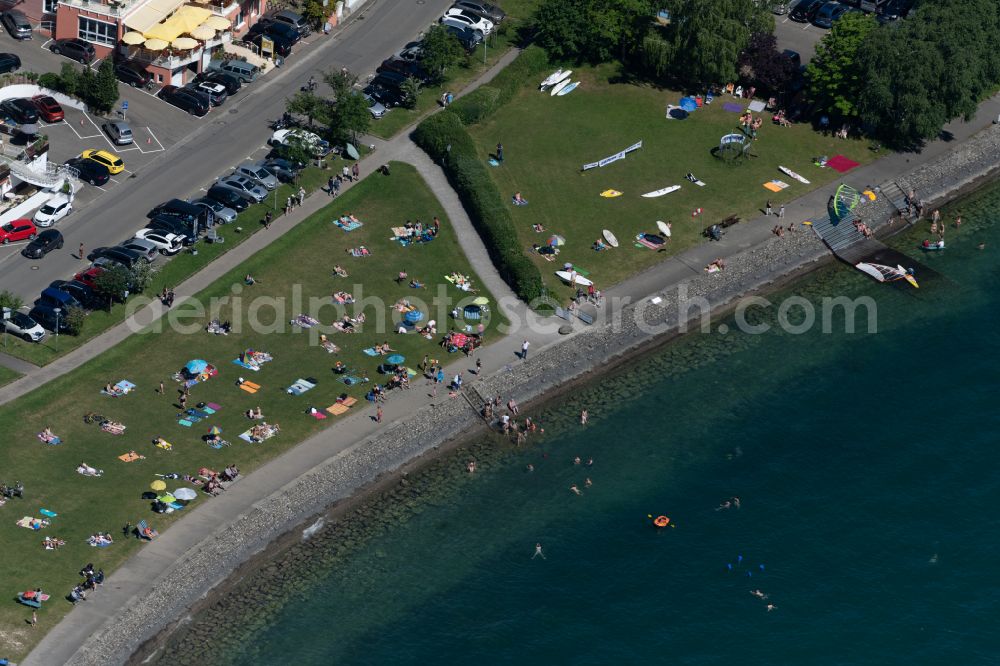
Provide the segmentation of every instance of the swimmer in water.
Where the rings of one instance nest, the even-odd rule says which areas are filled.
[[[575,484],[569,487],[569,489],[573,492],[578,495],[582,495],[583,494],[576,484]]]
[[[778,608],[777,607],[777,606],[773,604],[767,604],[766,608],[768,612],[770,612]]]
[[[534,470],[534,468],[533,464],[528,464],[526,467],[526,471],[531,472],[535,471]]]
[[[589,477],[585,479],[585,487],[590,487],[592,486],[592,482],[590,478]]]
[[[542,547],[540,543],[536,543],[534,554],[532,555],[531,559],[535,559],[537,557],[542,557],[542,559],[546,559],[544,554],[542,551]]]
[[[475,461],[469,461],[467,464],[467,470],[470,474],[475,472],[476,470],[476,465]]]
[[[574,458],[573,464],[576,465],[580,465],[581,463],[581,458],[578,456]]]
[[[731,506],[731,502],[727,500],[722,503],[717,507],[716,507],[715,511],[720,511],[725,509],[729,509]]]
[[[981,243],[977,246],[979,250],[984,250],[986,245],[986,243],[984,242],[982,243]]]
[[[740,498],[738,497],[733,497],[731,501],[732,501],[733,506],[738,509],[740,508]]]
[[[588,461],[587,459],[586,464],[588,467],[593,465],[593,458],[588,458]]]
[[[768,595],[767,595],[757,588],[756,590],[752,590],[750,593],[754,596],[758,598],[763,600],[768,598]]]
[[[581,411],[580,420],[581,425],[586,425],[588,421],[589,417],[589,415],[588,410],[585,409]]]

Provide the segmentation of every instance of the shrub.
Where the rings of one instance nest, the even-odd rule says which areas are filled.
[[[66,314],[65,323],[68,333],[74,336],[79,335],[85,322],[87,314],[83,308],[73,306],[68,309]]]
[[[548,56],[544,50],[536,46],[529,46],[512,62],[497,75],[488,85],[484,85],[452,103],[448,109],[457,114],[464,124],[469,125],[480,122],[494,113],[504,105],[513,99],[523,86],[525,81],[532,79],[549,67]]]
[[[543,291],[540,271],[522,252],[512,218],[501,194],[476,151],[474,143],[457,115],[447,110],[428,118],[418,125],[413,135],[414,141],[436,162],[441,165],[481,237],[500,275],[522,300],[529,302],[539,297]]]

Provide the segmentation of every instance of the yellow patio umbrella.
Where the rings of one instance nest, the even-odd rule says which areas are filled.
[[[161,39],[154,39],[147,39],[144,44],[144,48],[153,51],[159,51],[165,49],[169,44],[165,41]]]
[[[215,37],[216,29],[203,25],[202,25],[195,28],[188,33],[192,38],[200,40],[209,40]]]
[[[166,489],[166,483],[162,480],[156,480],[150,484],[150,488],[155,491],[161,491]]]
[[[171,41],[171,46],[176,49],[183,50],[187,50],[197,48],[199,45],[197,41],[188,37],[181,37]]]
[[[122,42],[128,45],[137,45],[142,44],[146,39],[142,33],[131,31],[124,34],[122,38]]]
[[[202,24],[203,25],[218,30],[227,30],[231,29],[231,22],[227,19],[223,17],[214,15],[206,19]]]

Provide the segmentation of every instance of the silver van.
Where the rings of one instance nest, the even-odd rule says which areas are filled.
[[[219,69],[238,78],[244,83],[249,83],[255,81],[260,72],[258,67],[243,60],[230,60],[223,63]]]
[[[24,40],[31,39],[33,33],[31,24],[23,13],[17,10],[10,10],[3,12],[0,20],[13,39]]]
[[[284,23],[296,29],[303,38],[311,34],[311,26],[305,17],[298,13],[290,10],[282,10],[275,13],[272,18],[276,22]]]

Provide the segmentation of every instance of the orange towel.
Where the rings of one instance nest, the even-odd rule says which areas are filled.
[[[134,452],[130,452],[125,454],[118,456],[119,459],[125,462],[132,462],[143,458],[145,457],[140,455]]]
[[[348,411],[348,407],[342,404],[335,404],[328,407],[326,411],[333,415],[340,415]]]
[[[352,397],[348,397],[338,402],[345,407],[350,407],[357,403],[357,399]]]
[[[245,383],[240,385],[240,389],[250,394],[254,394],[258,391],[259,387],[255,388],[250,385],[250,383]]]

